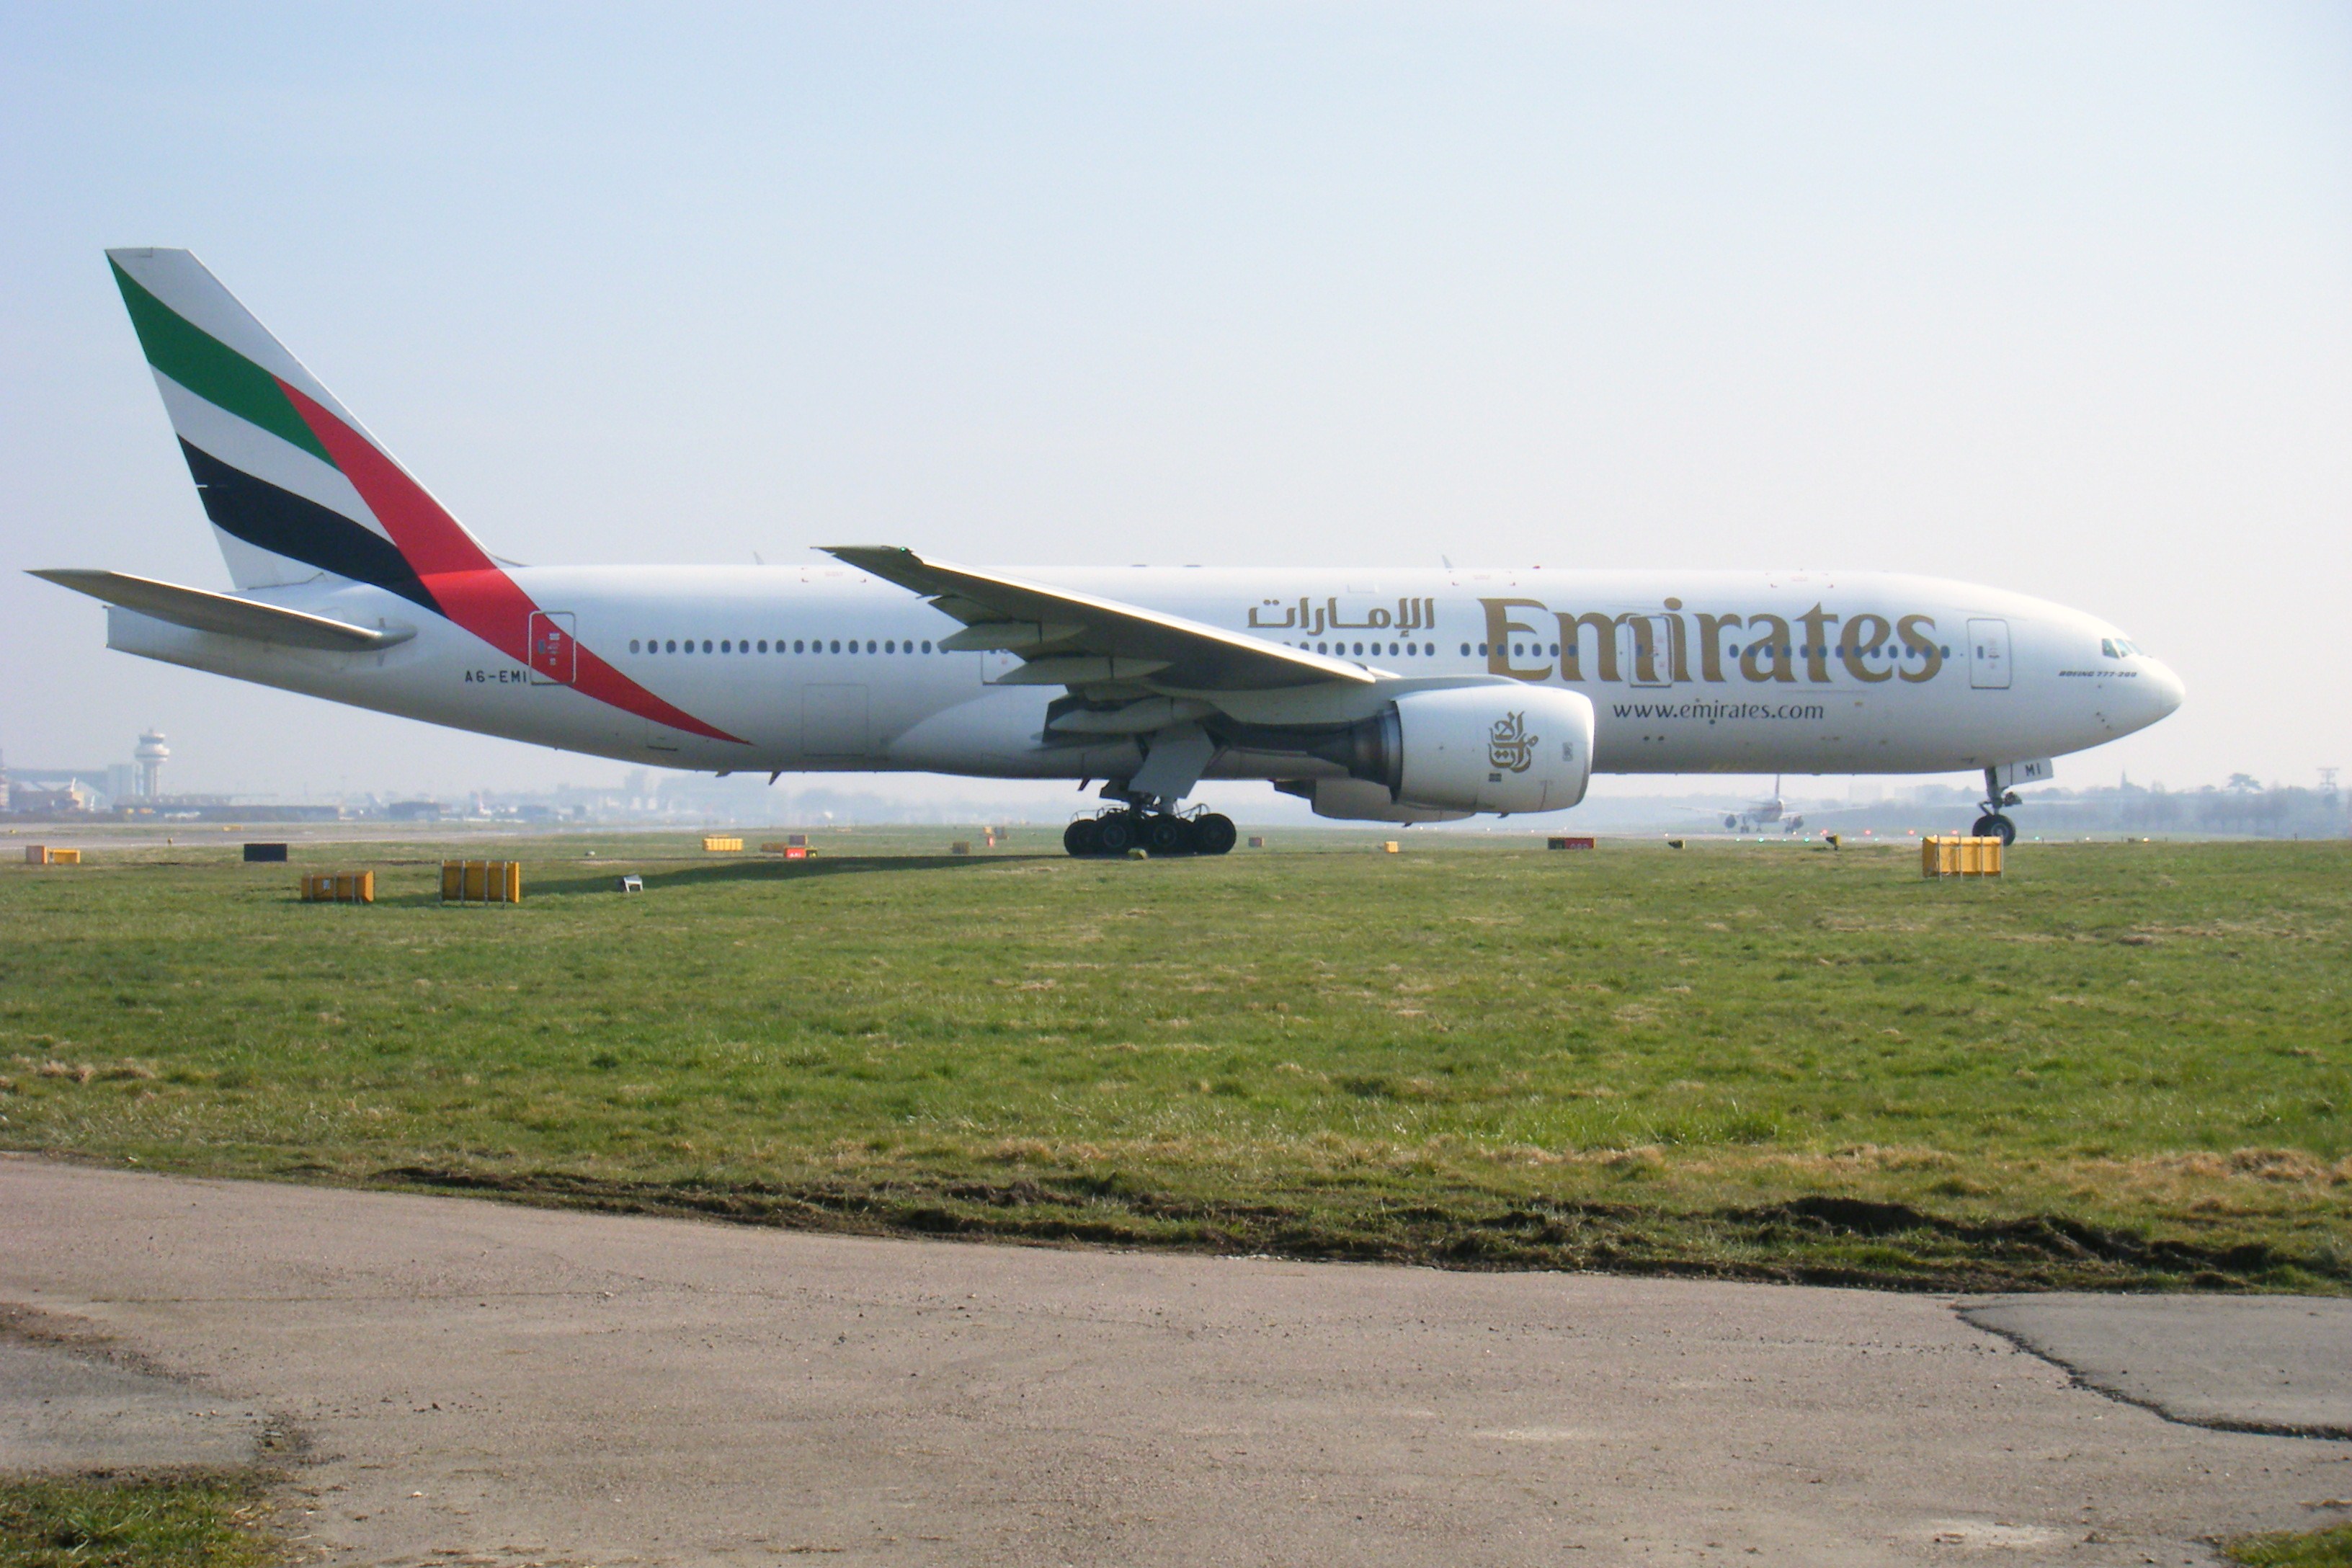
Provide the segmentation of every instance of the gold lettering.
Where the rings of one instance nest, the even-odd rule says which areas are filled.
[[[1254,605],[1249,610],[1246,623],[1251,628],[1265,629],[1288,629],[1297,625],[1297,613],[1296,609],[1285,606],[1285,619],[1278,623],[1260,619],[1261,606]],[[1268,600],[1261,602],[1265,605],[1273,605],[1276,601]]]
[[[1747,631],[1749,638],[1739,660],[1743,676],[1751,682],[1772,680],[1793,683],[1798,679],[1788,641],[1790,636],[1790,623],[1775,615],[1759,615],[1748,618]]]
[[[1547,607],[1538,601],[1517,598],[1484,598],[1480,600],[1486,610],[1489,672],[1525,681],[1541,681],[1549,678],[1550,668],[1519,668],[1510,663],[1510,637],[1515,633],[1534,636],[1534,626],[1508,618],[1512,610],[1523,607],[1540,613]]]
[[[1830,679],[1826,662],[1828,652],[1826,642],[1828,624],[1840,619],[1837,616],[1827,614],[1821,604],[1817,604],[1799,619],[1805,629],[1806,640],[1803,648],[1808,680],[1816,683],[1826,683]]]
[[[1720,634],[1723,629],[1738,627],[1743,625],[1743,617],[1738,616],[1717,616],[1700,613],[1696,616],[1700,627],[1702,677],[1706,682],[1722,683],[1726,678],[1722,670],[1721,652],[1722,641]]]
[[[1923,615],[1900,616],[1895,628],[1906,650],[1920,655],[1916,668],[1904,668],[1900,677],[1906,683],[1921,683],[1933,679],[1940,670],[1943,660],[1940,647],[1934,641],[1918,636],[1916,628],[1924,626],[1931,630],[1936,626],[1933,618]]]
[[[1557,615],[1561,642],[1560,671],[1567,681],[1582,681],[1580,629],[1589,626],[1595,631],[1598,670],[1597,679],[1604,682],[1617,682],[1622,679],[1617,659],[1616,626],[1622,618],[1591,612],[1574,617],[1563,612]]]
[[[1892,678],[1892,668],[1873,669],[1863,661],[1867,651],[1885,643],[1893,630],[1883,616],[1865,613],[1849,618],[1842,652],[1842,662],[1846,672],[1856,680],[1867,683],[1883,682]]]

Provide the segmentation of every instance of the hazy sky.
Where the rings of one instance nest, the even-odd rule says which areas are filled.
[[[100,252],[108,244],[190,247],[496,551],[529,562],[778,561],[821,542],[893,541],[976,563],[1495,563],[1892,568],[1970,576],[2105,615],[2183,673],[2188,706],[2151,731],[2060,765],[2060,782],[2284,780],[2352,763],[2352,6],[2328,5],[1477,5],[680,6],[602,16],[583,6],[0,6],[0,748],[19,765],[118,761],[144,724],[171,732],[179,788],[506,785],[618,778],[624,766],[429,729],[104,652],[102,611],[16,569],[101,565],[216,587],[227,580]]]

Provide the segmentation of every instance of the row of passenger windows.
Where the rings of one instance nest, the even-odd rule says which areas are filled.
[[[1318,654],[1378,657],[1384,652],[1391,657],[1436,657],[1434,644],[1396,643],[1316,643],[1310,646]],[[1560,657],[1560,644],[1511,644],[1511,657]],[[1926,657],[1920,648],[1901,649],[1874,644],[1866,648],[1855,647],[1852,651],[1863,657]],[[1782,645],[1778,651],[1780,658],[1812,657],[1816,650],[1811,645]],[[1820,648],[1822,656],[1848,657],[1847,645]],[[1482,642],[1475,645],[1476,657],[1488,657],[1490,645]],[[1743,649],[1737,643],[1725,648],[1727,657],[1739,658]],[[1472,657],[1474,645],[1465,641],[1460,645],[1460,656]],[[1937,649],[1940,657],[1950,657],[1948,646]],[[1306,650],[1310,645],[1301,643],[1285,645]],[[1769,652],[1751,646],[1750,652]]]
[[[1559,643],[1546,644],[1510,645],[1511,657],[1559,657],[1561,648]],[[1874,645],[1866,648],[1856,647],[1851,650],[1864,657],[1897,656],[1924,658],[1924,651],[1917,648],[1904,650]],[[1780,658],[1811,657],[1816,650],[1810,645],[1781,645],[1777,651]],[[1846,657],[1850,650],[1844,644],[1817,650],[1825,656]],[[1727,646],[1725,652],[1727,657],[1738,658],[1742,650],[1738,644]],[[1488,644],[1480,643],[1475,646],[1476,655],[1486,657],[1488,653]],[[1771,652],[1769,648],[1750,645],[1749,652],[1760,654]],[[1463,643],[1460,650],[1465,657],[1471,655],[1473,644]],[[1951,651],[1948,646],[1937,649],[1940,657],[1948,658]]]
[[[932,641],[886,639],[632,639],[628,647],[631,654],[707,654],[795,653],[932,654]],[[1436,657],[1434,644],[1387,643],[1384,650],[1389,657]],[[1511,657],[1560,657],[1560,644],[1511,644]],[[1314,643],[1318,654],[1367,656],[1367,643]],[[1852,650],[1864,657],[1924,657],[1924,650],[1916,647],[1903,650],[1876,646]],[[1778,650],[1779,658],[1811,657],[1815,650],[1810,645],[1782,646]],[[2111,648],[2138,652],[2131,644],[2103,640],[2103,653]],[[1846,657],[1850,649],[1843,645],[1819,650],[1824,655]],[[1490,645],[1482,642],[1475,645],[1477,657],[1487,657]],[[1726,647],[1727,657],[1738,658],[1742,649],[1736,643]],[[1370,643],[1370,658],[1381,656],[1384,645]],[[1474,646],[1466,641],[1460,645],[1461,657],[1471,657]],[[1951,657],[1948,646],[1937,650],[1942,658]],[[1285,644],[1305,651],[1308,644]]]
[[[746,654],[794,653],[931,654],[935,651],[931,641],[899,640],[817,639],[772,640],[729,639],[632,639],[629,646],[630,654],[726,653]]]
[[[1391,657],[1435,657],[1434,644],[1389,643],[1384,646],[1386,654]],[[1349,643],[1318,643],[1312,644],[1312,650],[1319,654],[1348,656],[1351,651]],[[1352,645],[1352,653],[1357,656],[1367,656],[1367,644],[1360,642]],[[1383,644],[1375,642],[1369,645],[1370,658],[1382,655]],[[1306,651],[1310,645],[1301,642],[1284,644]]]

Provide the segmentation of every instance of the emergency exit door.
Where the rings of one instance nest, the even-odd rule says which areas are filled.
[[[573,685],[576,669],[576,643],[573,633],[573,613],[534,611],[530,615],[528,659],[533,685]]]
[[[1972,619],[1967,622],[1969,642],[1971,688],[1982,689],[2005,689],[2011,687],[2011,659],[2010,629],[2007,621],[2000,619]]]

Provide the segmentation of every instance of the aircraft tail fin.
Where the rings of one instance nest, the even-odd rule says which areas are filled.
[[[235,584],[242,589],[306,581],[324,573],[383,587],[437,612],[434,579],[447,574],[496,569],[480,544],[386,452],[301,363],[188,250],[122,247],[106,253]]]

